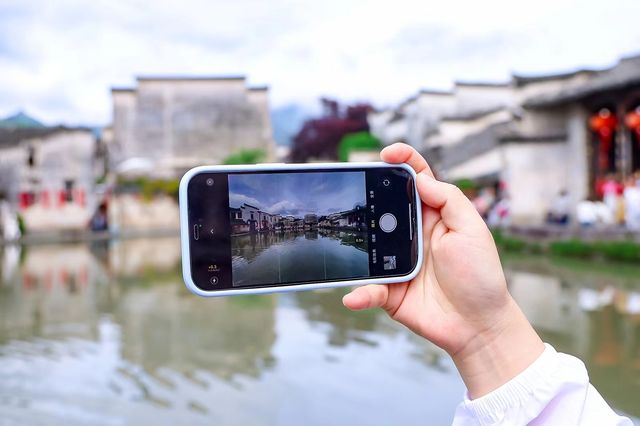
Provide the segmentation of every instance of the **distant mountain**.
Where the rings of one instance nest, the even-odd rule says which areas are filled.
[[[274,139],[278,145],[283,145],[287,146],[291,144],[291,140],[298,132],[306,120],[313,115],[313,112],[306,108],[297,104],[291,104],[276,108],[271,111],[271,119]]]
[[[22,112],[17,113],[0,120],[0,128],[41,128],[46,127],[44,124]]]

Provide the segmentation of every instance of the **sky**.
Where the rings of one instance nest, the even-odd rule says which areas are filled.
[[[293,215],[300,218],[309,213],[323,215],[353,209],[356,204],[366,206],[365,172],[334,172],[330,173],[259,174],[229,175],[229,203],[231,207],[237,208],[246,203],[272,214]]]
[[[48,124],[106,125],[111,121],[110,86],[133,86],[136,75],[215,75],[244,74],[252,85],[269,85],[272,108],[295,104],[312,107],[322,94],[346,101],[370,101],[381,107],[393,105],[423,88],[448,89],[454,80],[505,81],[511,73],[536,74],[568,71],[581,67],[604,67],[613,65],[618,57],[640,53],[640,0],[540,0],[524,2],[509,0],[464,1],[402,0],[387,1],[353,0],[294,1],[290,0],[156,0],[152,2],[144,0],[0,0],[0,117],[23,110]]]

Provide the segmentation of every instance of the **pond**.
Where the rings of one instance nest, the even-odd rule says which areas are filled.
[[[276,295],[201,299],[189,293],[181,282],[179,242],[174,238],[149,238],[88,245],[7,247],[0,252],[0,415],[4,424],[105,425],[139,424],[254,425],[448,424],[465,389],[448,355],[387,318],[381,311],[351,313],[340,305],[344,289]],[[640,413],[640,269],[522,256],[504,256],[504,264],[511,291],[541,335],[559,350],[576,355],[586,362],[593,382],[608,402],[618,410],[639,417]]]

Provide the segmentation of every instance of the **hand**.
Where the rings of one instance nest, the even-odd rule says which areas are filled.
[[[457,187],[435,179],[425,159],[413,148],[404,144],[394,144],[381,151],[382,160],[391,163],[408,163],[418,174],[416,183],[423,209],[424,260],[419,274],[410,282],[386,285],[370,285],[357,288],[343,298],[344,306],[353,310],[381,307],[394,319],[445,350],[451,355],[467,386],[470,397],[475,398],[490,392],[517,375],[533,362],[544,350],[543,344],[507,290],[506,282],[496,247],[489,230],[471,203]]]

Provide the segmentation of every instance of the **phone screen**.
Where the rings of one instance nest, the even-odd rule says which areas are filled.
[[[191,272],[194,283],[203,290],[212,291],[251,287],[278,286],[406,275],[415,268],[417,256],[416,209],[413,177],[403,168],[389,166],[369,168],[250,172],[199,173],[190,180],[188,188],[188,209],[190,233]]]

